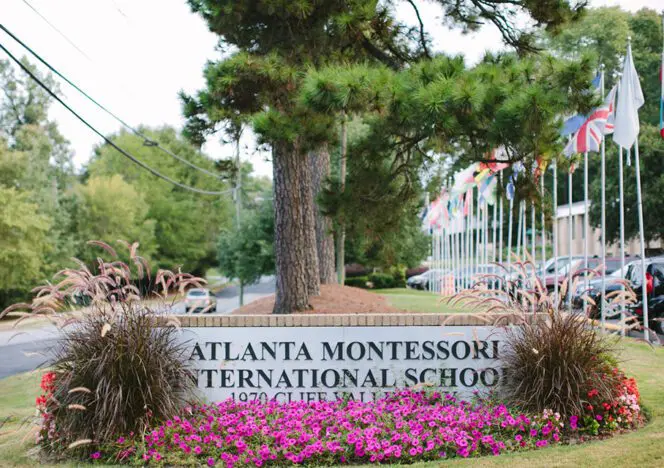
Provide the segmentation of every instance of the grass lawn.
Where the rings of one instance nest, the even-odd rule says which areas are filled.
[[[461,307],[453,307],[441,301],[442,296],[431,292],[404,288],[394,288],[392,289],[385,289],[372,291],[377,294],[385,296],[390,305],[397,308],[420,313],[454,313],[467,312],[469,311]]]
[[[624,368],[628,375],[636,377],[644,405],[650,412],[651,420],[646,427],[637,431],[596,442],[575,446],[563,446],[500,456],[415,464],[410,466],[422,468],[432,468],[444,465],[475,466],[563,467],[621,467],[625,466],[654,467],[664,467],[664,347],[658,347],[654,349],[643,343],[627,338],[623,343],[624,350],[621,356]],[[38,385],[40,377],[39,373],[29,373],[0,380],[0,421],[7,421],[0,429],[0,466],[36,466],[37,462],[26,455],[35,437],[29,433],[30,428],[21,422],[34,413],[34,401],[39,391]],[[78,465],[61,463],[60,467]]]

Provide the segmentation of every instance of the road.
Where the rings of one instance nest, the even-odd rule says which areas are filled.
[[[56,328],[52,326],[34,329],[26,329],[19,333],[12,331],[0,331],[0,379],[13,375],[39,368],[48,360],[50,350],[57,341],[58,332]],[[214,314],[228,314],[238,307],[239,299],[239,286],[229,286],[217,293],[217,308]],[[244,302],[248,303],[274,293],[276,285],[274,277],[265,277],[257,284],[245,287]],[[173,305],[173,313],[180,314],[184,313],[184,305],[180,302]]]

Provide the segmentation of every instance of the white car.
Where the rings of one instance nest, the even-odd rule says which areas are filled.
[[[216,298],[209,290],[200,288],[189,289],[184,299],[185,313],[196,313],[200,312],[204,313],[208,313],[216,311]]]

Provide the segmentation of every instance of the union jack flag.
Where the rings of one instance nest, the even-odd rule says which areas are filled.
[[[580,154],[592,151],[599,152],[603,135],[612,133],[614,129],[614,122],[615,102],[616,86],[609,93],[603,105],[593,111],[571,139],[563,151],[566,156],[570,157],[574,154]]]

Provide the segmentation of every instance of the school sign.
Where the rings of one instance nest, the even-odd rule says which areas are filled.
[[[244,316],[182,317],[182,339],[187,343],[191,368],[196,374],[198,386],[207,401],[219,401],[231,398],[240,401],[323,401],[341,398],[369,401],[403,388],[419,385],[465,397],[471,396],[474,391],[486,391],[498,386],[502,378],[500,358],[504,340],[504,329],[472,315],[414,314],[367,315]],[[511,322],[509,317],[496,317],[502,325]]]

